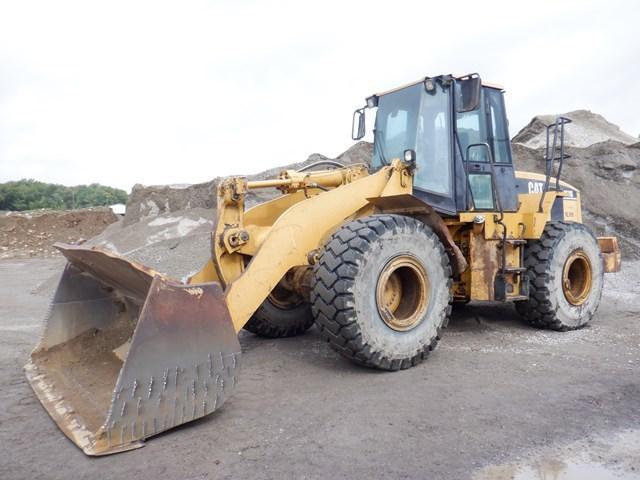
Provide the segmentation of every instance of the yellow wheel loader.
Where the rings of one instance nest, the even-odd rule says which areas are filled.
[[[43,336],[25,368],[28,379],[45,408],[66,435],[89,455],[103,455],[141,447],[145,438],[216,411],[236,387],[241,352],[237,334],[243,328],[262,336],[279,337],[301,334],[315,322],[325,340],[342,355],[362,365],[385,370],[400,370],[419,364],[435,348],[448,322],[453,302],[484,301],[512,302],[531,325],[563,331],[582,327],[593,318],[601,296],[604,273],[620,270],[620,254],[615,237],[596,238],[582,223],[579,191],[559,178],[564,158],[564,132],[568,119],[560,118],[547,128],[546,175],[516,171],[513,165],[502,89],[473,75],[429,77],[397,89],[367,97],[366,106],[354,112],[353,139],[364,137],[366,110],[375,111],[374,148],[371,165],[315,164],[299,171],[287,170],[272,180],[250,181],[238,176],[220,182],[217,193],[217,221],[211,235],[211,258],[201,270],[184,283],[100,249],[57,244],[68,261],[47,316]],[[245,197],[250,190],[275,187],[282,195],[245,211]]]

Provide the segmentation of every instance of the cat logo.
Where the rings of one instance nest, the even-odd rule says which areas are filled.
[[[543,193],[544,189],[544,184],[543,182],[535,181],[529,181],[528,184],[528,193]]]
[[[528,181],[528,193],[540,193],[540,194],[544,192],[544,182],[538,181]],[[574,190],[566,188],[562,191],[566,193],[566,198],[576,200],[576,194]]]

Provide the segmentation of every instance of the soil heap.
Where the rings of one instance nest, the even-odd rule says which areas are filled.
[[[624,259],[640,258],[640,153],[640,144],[637,139],[621,131],[619,127],[609,122],[600,115],[584,110],[579,110],[561,115],[572,119],[572,123],[565,126],[565,137],[566,153],[572,157],[564,161],[561,178],[581,190],[584,222],[598,235],[614,235],[619,237]],[[546,125],[553,123],[556,115],[545,115],[536,117],[513,138],[512,145],[516,167],[521,170],[545,173],[544,153]]]
[[[51,246],[56,242],[80,243],[100,233],[109,225],[118,221],[118,217],[109,208],[102,207],[72,210],[42,210],[19,212],[0,212],[0,258],[48,257],[58,255],[58,251]]]

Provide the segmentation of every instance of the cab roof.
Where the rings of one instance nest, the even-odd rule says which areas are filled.
[[[394,92],[402,89],[422,83],[427,78],[436,78],[437,76],[433,77],[424,77],[420,79],[397,87],[384,91],[374,94],[374,96],[380,96]],[[482,80],[482,86],[496,89],[504,91],[503,86],[493,83],[487,82],[484,80]],[[456,79],[460,79],[465,77],[469,75],[455,74],[450,75]]]

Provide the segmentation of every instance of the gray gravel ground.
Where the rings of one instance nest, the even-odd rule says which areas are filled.
[[[23,376],[22,367],[38,338],[56,273],[62,269],[61,260],[0,260],[0,479],[122,478],[194,480],[236,478],[335,478],[499,479],[516,478],[542,478],[532,466],[549,457],[559,473],[571,471],[569,456],[596,463],[616,478],[640,478],[640,278],[640,263],[626,264],[622,273],[608,276],[605,296],[591,327],[576,332],[562,333],[534,330],[521,323],[510,305],[472,306],[455,313],[441,344],[428,361],[413,369],[392,374],[363,369],[337,356],[319,337],[315,329],[301,337],[270,341],[242,333],[243,365],[236,395],[217,413],[149,440],[145,448],[113,456],[90,459],[64,437],[39,404]],[[550,478],[606,478],[594,470],[593,475],[545,477]]]

